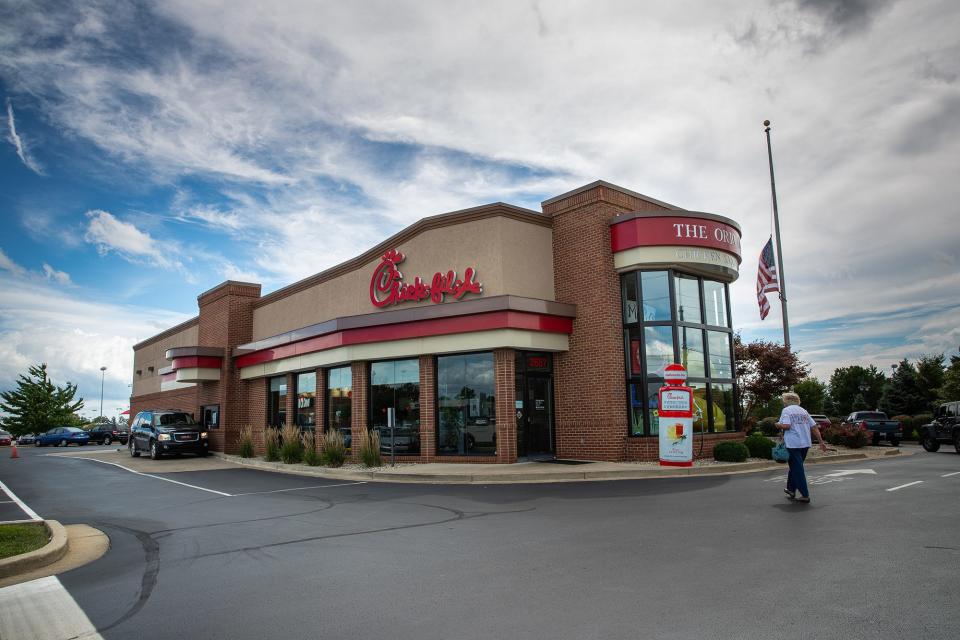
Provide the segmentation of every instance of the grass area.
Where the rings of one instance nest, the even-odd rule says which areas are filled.
[[[43,525],[19,524],[0,525],[0,559],[6,558],[38,549],[47,544],[49,540],[47,530]]]

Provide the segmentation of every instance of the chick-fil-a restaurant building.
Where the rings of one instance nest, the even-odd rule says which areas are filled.
[[[262,428],[292,423],[312,432],[318,448],[329,431],[339,430],[349,445],[365,431],[379,430],[400,461],[502,463],[545,458],[618,461],[658,459],[657,394],[666,364],[682,362],[694,391],[696,452],[708,456],[718,441],[738,438],[728,284],[737,278],[741,257],[739,225],[725,216],[686,210],[600,180],[542,202],[542,211],[495,203],[423,218],[355,258],[263,296],[260,284],[228,281],[198,295],[198,315],[135,345],[131,414],[150,408],[176,408],[192,413],[207,426],[212,450],[236,452],[239,429],[250,425],[262,454]],[[394,438],[388,437],[387,416],[393,416]]]

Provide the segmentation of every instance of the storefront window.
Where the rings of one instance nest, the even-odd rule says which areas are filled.
[[[714,331],[707,331],[708,336],[710,359],[710,375],[714,378],[733,378],[732,363],[732,357],[729,333]]]
[[[680,322],[697,323],[702,323],[702,319],[699,290],[699,282],[697,278],[685,276],[676,276],[676,291],[677,317]]]
[[[345,445],[349,450],[351,446],[352,380],[351,366],[346,366],[327,370],[327,393],[326,400],[327,422],[326,426],[328,431],[337,430],[343,437]]]
[[[672,326],[654,326],[645,328],[644,333],[645,339],[646,369],[648,377],[657,376],[662,376],[663,368],[674,361],[673,334]]]
[[[302,429],[314,429],[316,421],[315,411],[316,403],[316,376],[315,372],[299,373],[296,379],[296,401],[297,425]]]
[[[492,353],[466,354],[437,357],[437,392],[438,414],[437,451],[441,455],[494,454],[496,450],[496,423],[494,366]]]
[[[639,318],[639,304],[637,292],[637,281],[633,278],[626,278],[624,281],[624,304],[623,313],[624,323],[629,324],[638,322]]]
[[[643,306],[643,321],[647,322],[660,321],[668,321],[672,320],[671,311],[669,281],[669,275],[667,271],[641,272],[641,283]]]
[[[407,455],[420,455],[419,372],[419,361],[415,359],[371,363],[370,378],[370,420],[371,428],[378,430],[381,438],[381,445],[384,452],[394,451],[398,454]],[[394,436],[392,441],[388,420],[388,411],[391,407],[395,413]]]
[[[706,320],[706,324],[716,326],[729,327],[726,304],[725,285],[721,283],[708,280],[704,280],[704,296]]]
[[[286,422],[286,399],[287,391],[286,376],[280,376],[269,379],[268,406],[267,416],[269,425],[275,427],[280,427]]]
[[[668,363],[679,362],[687,368],[688,384],[694,389],[695,403],[694,432],[735,430],[733,363],[727,285],[721,283],[671,271],[628,272],[622,275],[627,387],[628,391],[629,433],[635,436],[655,436],[658,432],[657,390],[662,386],[663,369]],[[636,318],[629,310],[635,297],[641,299],[641,311]]]
[[[733,431],[736,429],[735,424],[735,409],[733,388],[733,384],[713,384],[711,387],[713,418],[713,422],[710,431],[714,432]]]
[[[684,365],[687,370],[688,376],[692,378],[703,378],[706,374],[704,354],[703,333],[702,329],[698,329],[682,326],[679,327],[680,337],[680,363]]]

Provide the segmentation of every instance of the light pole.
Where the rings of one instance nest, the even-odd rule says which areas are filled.
[[[100,371],[101,369],[101,390],[100,407],[100,411],[99,416],[102,420],[103,414],[103,400],[104,380],[105,372],[107,368],[106,366],[101,366]]]

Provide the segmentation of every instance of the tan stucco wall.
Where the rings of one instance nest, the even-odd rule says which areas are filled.
[[[550,300],[554,299],[551,228],[502,216],[497,216],[428,230],[396,247],[407,259],[399,266],[406,282],[412,282],[417,275],[428,283],[437,271],[455,270],[462,279],[466,267],[473,267],[476,273],[475,280],[483,284],[483,297],[508,294]],[[378,309],[369,300],[370,279],[380,259],[376,258],[358,269],[255,309],[253,321],[253,340],[258,340],[335,318],[432,304],[428,301]]]
[[[161,392],[161,382],[159,370],[171,364],[165,357],[166,350],[172,348],[198,345],[199,333],[199,326],[195,324],[177,333],[142,347],[134,351],[133,396]],[[137,375],[136,370],[142,371],[141,375]],[[149,372],[151,366],[155,369]]]

